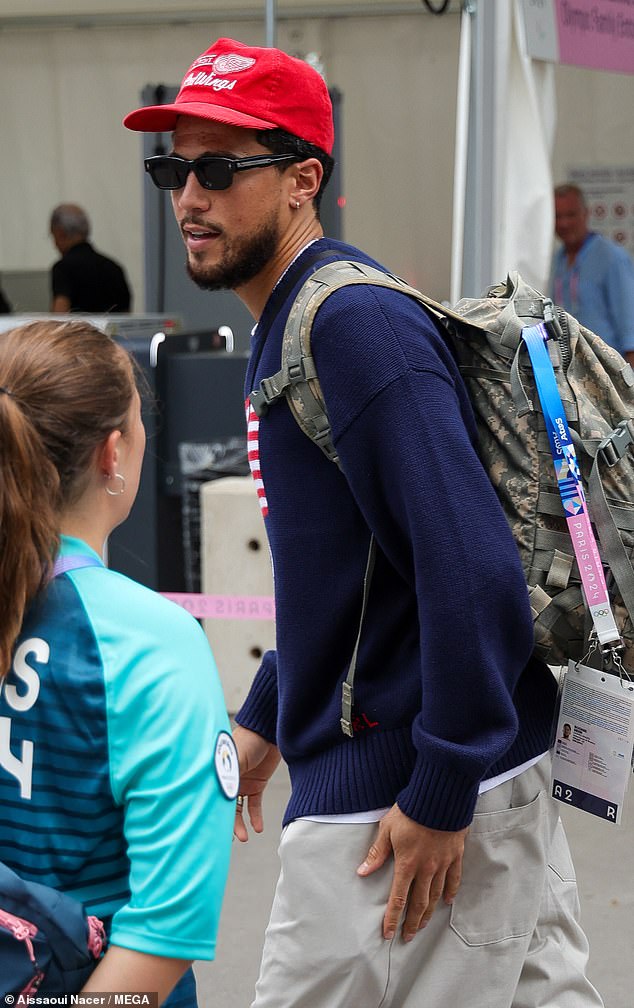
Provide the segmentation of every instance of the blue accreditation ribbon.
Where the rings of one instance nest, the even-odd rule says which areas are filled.
[[[558,487],[581,578],[585,597],[599,641],[602,646],[621,640],[611,607],[602,564],[588,509],[579,466],[547,346],[548,334],[543,323],[523,329],[522,334],[531,362],[550,444]]]

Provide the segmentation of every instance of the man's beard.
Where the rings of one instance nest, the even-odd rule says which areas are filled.
[[[193,262],[188,258],[186,263],[188,275],[201,289],[210,291],[219,290],[234,290],[242,286],[259,274],[273,257],[276,251],[279,239],[279,228],[277,219],[271,219],[264,223],[258,232],[246,238],[240,238],[227,249],[224,262],[209,266]]]

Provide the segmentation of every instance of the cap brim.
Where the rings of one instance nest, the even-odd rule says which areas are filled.
[[[178,116],[185,115],[245,128],[264,129],[275,128],[276,124],[268,120],[253,117],[229,108],[206,103],[182,102],[183,103],[143,107],[130,113],[124,118],[123,123],[128,129],[143,132],[164,132],[174,130]]]

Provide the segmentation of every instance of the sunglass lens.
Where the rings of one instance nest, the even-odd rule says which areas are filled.
[[[183,187],[186,181],[188,172],[188,166],[178,161],[178,160],[167,157],[165,159],[154,161],[150,166],[150,173],[153,181],[158,188],[171,190]]]
[[[196,163],[196,174],[201,184],[206,188],[212,190],[220,190],[228,188],[231,185],[233,176],[232,167],[232,163],[229,159],[221,158],[207,158],[203,157],[198,159]]]
[[[161,189],[172,190],[183,188],[186,184],[190,170],[193,170],[200,185],[210,190],[220,190],[229,188],[233,179],[234,163],[231,159],[216,157],[202,157],[191,162],[175,156],[166,155],[152,158],[146,162],[146,168],[156,186]]]

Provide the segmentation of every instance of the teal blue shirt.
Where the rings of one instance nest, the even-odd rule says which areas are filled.
[[[230,728],[216,667],[205,635],[190,614],[150,590],[101,565],[79,569],[55,578],[30,610],[16,646],[13,667],[0,692],[0,859],[27,878],[60,888],[81,900],[89,912],[112,919],[110,942],[143,953],[189,959],[212,959],[228,866],[235,805],[226,795],[216,772],[214,756],[218,736]],[[94,554],[82,541],[63,537],[61,555]]]

